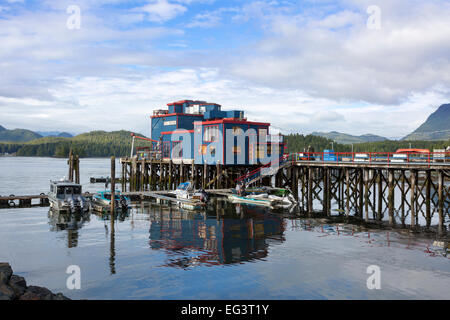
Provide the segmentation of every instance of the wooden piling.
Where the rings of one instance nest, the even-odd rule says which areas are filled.
[[[115,227],[114,226],[114,222],[115,202],[115,156],[112,156],[111,159],[111,228]]]
[[[410,172],[410,199],[411,219],[411,228],[415,228],[416,224],[416,210],[415,206],[416,198],[416,173],[413,169]]]
[[[429,229],[431,225],[431,172],[432,171],[428,170],[426,172],[426,183],[425,196],[426,214],[426,228]]]
[[[438,212],[439,218],[438,231],[441,236],[444,232],[444,197],[443,193],[444,183],[444,175],[442,170],[438,170]]]
[[[394,181],[394,172],[391,168],[388,171],[388,201],[389,221],[389,226],[393,226],[395,222],[394,217],[394,194],[395,190]]]
[[[307,190],[308,194],[307,199],[307,211],[310,215],[313,211],[313,172],[313,168],[309,167],[308,170],[308,185]]]
[[[368,222],[369,220],[369,173],[368,169],[364,168],[364,193],[365,211],[365,221]]]

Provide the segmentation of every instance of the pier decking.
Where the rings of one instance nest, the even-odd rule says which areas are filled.
[[[450,202],[450,163],[444,156],[442,161],[434,161],[429,157],[425,159],[411,157],[405,160],[398,160],[391,154],[374,157],[368,154],[367,158],[357,158],[362,154],[349,154],[345,157],[336,157],[335,161],[324,161],[324,156],[320,157],[302,154],[291,154],[284,157],[277,162],[264,166],[243,166],[239,165],[225,166],[220,164],[212,165],[197,165],[188,161],[181,161],[129,158],[121,158],[122,172],[122,189],[143,194],[154,191],[174,190],[180,182],[190,181],[198,188],[217,190],[233,188],[239,182],[249,185],[290,188],[299,201],[301,210],[309,215],[322,214],[331,216],[333,200],[340,211],[347,215],[353,214],[365,221],[382,221],[386,215],[391,226],[395,225],[398,220],[403,225],[414,229],[420,226],[419,216],[421,213],[425,221],[424,227],[430,229],[433,217],[437,216],[438,223],[437,227],[440,233],[445,232],[444,221],[449,212]],[[322,205],[317,208],[317,201]]]

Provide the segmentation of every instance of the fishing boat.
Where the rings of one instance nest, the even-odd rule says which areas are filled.
[[[84,212],[89,210],[89,202],[82,194],[82,185],[63,179],[57,181],[50,181],[50,191],[48,194],[49,203],[51,209],[60,212],[66,212],[70,213],[77,212]]]
[[[93,210],[99,212],[109,212],[111,208],[111,191],[106,190],[104,191],[100,191],[93,195],[91,205]],[[129,198],[121,194],[120,190],[116,190],[114,200],[115,198],[115,209],[125,211],[129,209],[131,203]]]
[[[196,192],[191,182],[184,182],[179,185],[176,190],[171,193],[180,201],[178,202],[181,208],[189,210],[200,210],[204,208],[209,200],[209,196],[202,188]]]
[[[292,206],[298,203],[297,202],[294,197],[291,191],[288,189],[278,188],[262,187],[260,188],[256,188],[246,189],[239,195],[236,189],[232,189],[232,195],[229,195],[229,200],[236,202],[240,202],[253,204],[257,204],[267,206],[283,206],[281,207]]]
[[[232,194],[228,196],[229,200],[234,203],[243,203],[262,206],[272,207],[279,201],[272,199],[271,199],[267,196],[265,199],[264,195],[253,195],[241,196],[236,194]]]

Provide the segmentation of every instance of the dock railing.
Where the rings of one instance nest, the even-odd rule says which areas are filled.
[[[442,163],[450,165],[450,152],[435,152],[423,153],[415,152],[395,153],[389,152],[300,152],[289,155],[293,157],[295,162],[307,162],[316,161],[326,163],[370,163],[368,164],[377,163],[402,163],[433,164]]]

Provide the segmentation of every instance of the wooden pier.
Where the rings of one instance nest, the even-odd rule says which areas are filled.
[[[185,161],[143,159],[133,158],[120,158],[122,169],[122,191],[142,193],[154,191],[174,190],[180,182],[191,181],[196,188],[211,189],[228,189],[236,186],[237,181],[242,181],[242,176],[253,185],[290,188],[299,201],[300,211],[310,216],[331,216],[333,210],[347,216],[351,215],[367,222],[380,222],[385,221],[392,226],[409,227],[414,230],[423,227],[428,230],[432,227],[432,220],[438,221],[436,228],[441,235],[446,230],[445,219],[449,215],[450,199],[450,163],[433,163],[409,162],[405,163],[376,161],[372,162],[334,162],[302,160],[290,157],[265,171],[263,167],[248,166],[198,165]],[[424,219],[419,219],[421,214]]]

